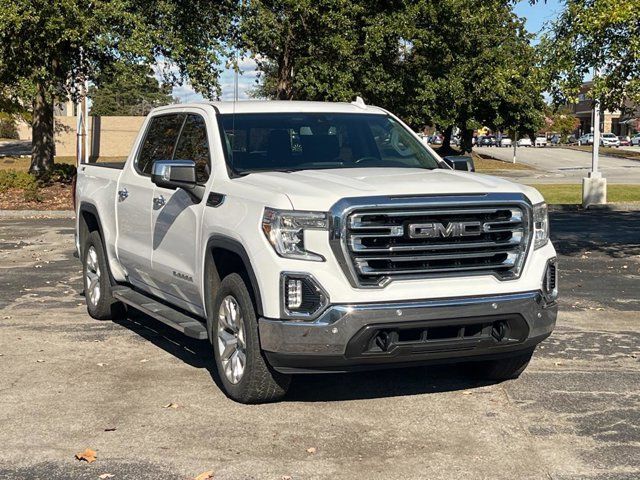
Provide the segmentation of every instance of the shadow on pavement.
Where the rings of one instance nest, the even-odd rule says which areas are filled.
[[[460,366],[448,365],[440,365],[429,367],[410,367],[352,373],[328,374],[308,374],[294,376],[289,392],[283,401],[321,402],[390,397],[463,390],[491,384],[464,375],[464,371]],[[208,341],[192,339],[152,318],[130,308],[127,318],[115,321],[119,325],[130,330],[143,339],[150,342],[194,368],[203,368],[207,370],[218,387],[222,390],[217,374],[211,348]]]
[[[562,255],[571,256],[581,254],[586,250],[593,252],[599,252],[612,257],[619,258],[640,255],[640,211],[620,211],[598,210],[596,211],[557,212],[550,213],[551,227],[551,237],[557,251]]]

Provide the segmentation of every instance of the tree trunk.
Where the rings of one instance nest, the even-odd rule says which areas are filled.
[[[453,131],[453,126],[451,125],[445,129],[443,137],[443,141],[442,145],[440,149],[441,155],[450,155],[455,153],[451,147],[451,139]]]
[[[462,129],[461,146],[461,153],[463,154],[472,152],[472,147],[473,129]]]
[[[53,101],[47,93],[44,84],[38,83],[35,97],[33,101],[32,140],[32,158],[29,172],[37,176],[41,176],[52,169],[54,161],[55,150],[54,135],[54,124]]]
[[[277,96],[277,100],[292,100],[293,96],[293,70],[288,50],[286,47],[283,54],[280,58],[278,64]]]

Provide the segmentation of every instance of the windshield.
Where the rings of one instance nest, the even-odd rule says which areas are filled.
[[[389,116],[374,114],[271,113],[229,114],[219,115],[224,133],[227,162],[233,171],[240,174],[261,171],[287,171],[319,169],[383,167],[432,169],[439,168],[439,161],[409,131]]]

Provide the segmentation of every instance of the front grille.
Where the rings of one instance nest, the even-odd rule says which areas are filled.
[[[482,204],[458,206],[450,205],[372,208],[353,209],[344,217],[343,253],[359,286],[379,286],[395,279],[426,278],[433,276],[461,276],[473,274],[492,274],[502,279],[517,278],[524,262],[530,235],[528,206],[524,203],[507,204]]]

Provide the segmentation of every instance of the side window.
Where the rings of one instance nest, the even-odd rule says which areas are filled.
[[[204,184],[208,180],[211,170],[211,164],[206,125],[204,118],[199,115],[189,114],[187,117],[179,139],[176,148],[173,158],[177,160],[191,160],[195,162],[196,166],[196,179],[199,184]]]
[[[147,132],[138,156],[136,164],[136,168],[138,172],[144,175],[151,175],[153,162],[157,160],[171,160],[176,142],[178,136],[184,120],[184,114],[170,114],[153,117],[150,122]]]

